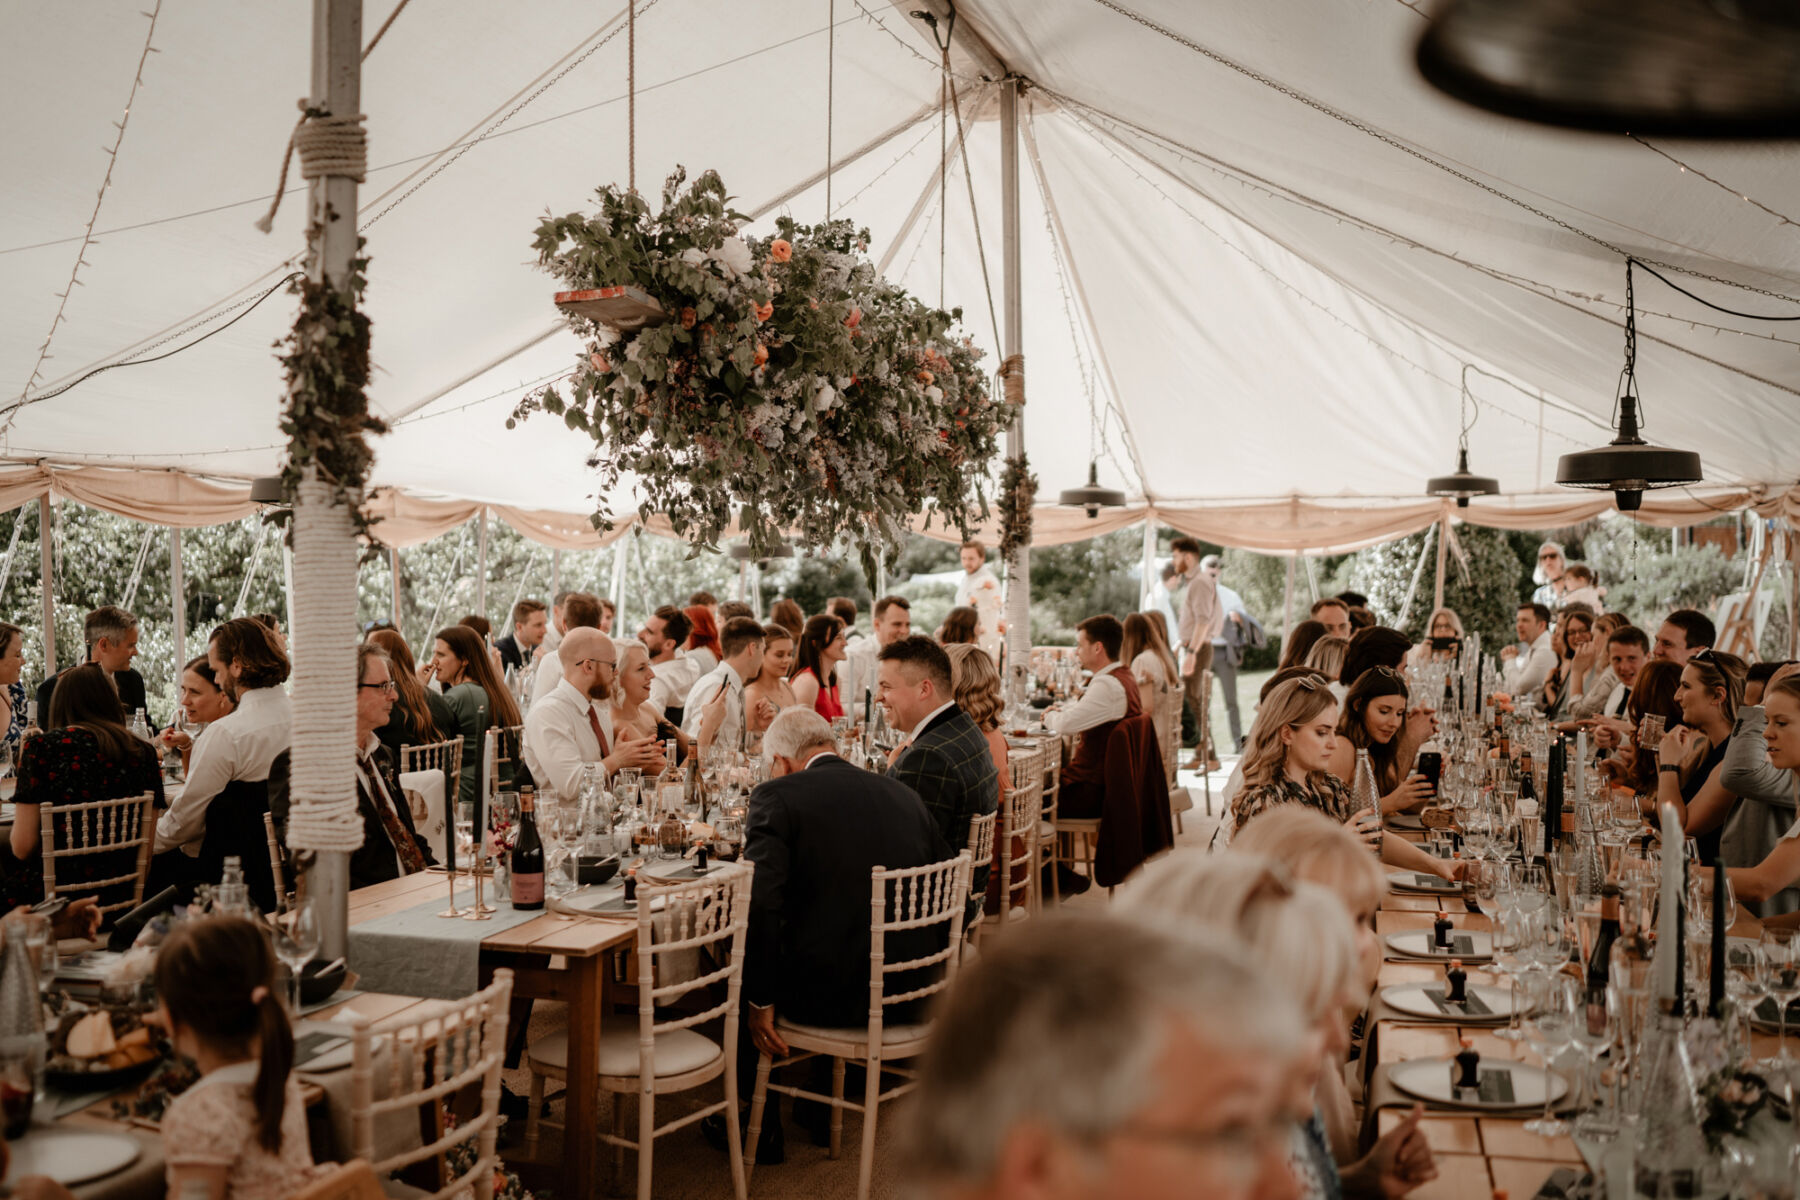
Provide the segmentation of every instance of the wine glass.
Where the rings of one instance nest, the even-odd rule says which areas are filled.
[[[1528,1043],[1541,1058],[1545,1075],[1545,1106],[1541,1116],[1525,1123],[1524,1130],[1548,1138],[1558,1137],[1567,1132],[1567,1126],[1552,1114],[1552,1086],[1555,1076],[1552,1060],[1570,1046],[1575,1034],[1577,1001],[1572,980],[1563,975],[1549,974],[1536,981],[1531,999],[1532,1013],[1523,1023]]]
[[[1654,943],[1644,940],[1631,942],[1619,941],[1613,944],[1608,976],[1608,1002],[1615,1011],[1618,1025],[1621,1060],[1620,1067],[1629,1073],[1633,1090],[1636,1084],[1636,1070],[1646,1021],[1650,1011],[1653,977]]]
[[[1760,940],[1759,979],[1763,989],[1775,999],[1778,1009],[1779,1057],[1785,1061],[1790,1058],[1786,1044],[1786,1007],[1800,995],[1800,940],[1795,930],[1765,927]]]
[[[1494,1036],[1509,1041],[1520,1040],[1525,1036],[1519,1021],[1524,1007],[1522,1000],[1524,992],[1521,982],[1526,973],[1532,969],[1532,962],[1526,952],[1531,938],[1534,915],[1516,908],[1500,910],[1494,922],[1492,935],[1494,956],[1491,970],[1507,978],[1509,986],[1509,1012],[1507,1026],[1494,1031]]]
[[[322,921],[313,900],[309,897],[290,904],[286,912],[273,917],[273,947],[277,956],[288,968],[290,976],[290,1013],[298,1017],[301,1003],[300,979],[305,966],[317,951],[322,937]]]
[[[1594,986],[1580,988],[1579,1002],[1574,1013],[1572,1044],[1584,1060],[1578,1096],[1577,1107],[1585,1111],[1598,1105],[1598,1062],[1617,1037],[1619,1030],[1616,1010],[1609,1005],[1606,988]],[[1577,1123],[1588,1122],[1585,1115]]]

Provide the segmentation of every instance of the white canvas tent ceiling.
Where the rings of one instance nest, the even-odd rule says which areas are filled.
[[[1149,28],[1103,0],[965,0],[959,20],[1028,81],[1022,219],[1028,449],[1045,493],[1081,482],[1089,452],[1089,395],[1100,412],[1101,477],[1174,523],[1237,544],[1292,548],[1350,544],[1422,526],[1438,511],[1418,491],[1454,462],[1462,365],[1480,366],[1472,461],[1511,497],[1469,510],[1505,524],[1555,524],[1593,498],[1554,488],[1557,455],[1604,442],[1622,344],[1623,251],[1771,293],[1671,273],[1676,282],[1728,308],[1779,315],[1800,313],[1800,212],[1788,212],[1800,150],[1784,145],[1661,144],[1525,126],[1464,107],[1427,89],[1409,61],[1423,19],[1399,0],[1330,0],[1282,5],[1135,0]],[[377,374],[370,400],[396,427],[378,443],[377,483],[419,496],[575,514],[592,509],[584,441],[542,416],[508,434],[503,418],[528,387],[568,370],[579,344],[557,321],[528,245],[538,215],[584,208],[594,186],[626,177],[624,12],[545,1],[520,6],[436,3],[404,11],[364,65],[372,169],[362,191]],[[0,224],[0,373],[12,398],[51,390],[102,363],[191,340],[280,279],[303,248],[304,197],[289,196],[269,237],[255,231],[310,72],[308,5],[166,4],[76,287],[37,383],[27,386],[73,266],[149,24],[139,0],[45,7],[12,0],[0,7],[0,91],[11,112]],[[675,164],[719,170],[743,208],[821,217],[826,134],[827,0],[639,0],[638,186],[652,195]],[[931,37],[888,0],[836,0],[834,124],[833,208],[872,229],[874,255],[922,297],[964,307],[967,331],[996,351],[966,178],[954,153],[943,206],[930,182],[939,161],[939,73]],[[278,469],[281,375],[271,347],[292,323],[293,300],[278,293],[230,328],[165,362],[111,371],[8,415],[0,458],[245,479]],[[1788,493],[1800,440],[1799,329],[1715,313],[1639,275],[1640,372],[1651,441],[1701,450],[1714,504]],[[1001,219],[994,89],[957,56],[981,242],[999,304]],[[1084,519],[1047,512],[1039,533],[1079,537]],[[388,16],[392,0],[373,0],[365,29]],[[1711,510],[1682,496],[1688,518]]]

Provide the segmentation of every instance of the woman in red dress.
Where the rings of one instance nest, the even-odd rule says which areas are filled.
[[[835,667],[846,657],[846,639],[842,619],[822,613],[808,619],[803,629],[796,656],[796,670],[791,683],[795,697],[800,704],[809,706],[828,721],[845,715],[840,701]]]

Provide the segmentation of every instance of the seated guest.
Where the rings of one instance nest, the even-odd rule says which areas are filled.
[[[787,629],[793,641],[797,644],[803,633],[806,620],[806,616],[798,603],[791,598],[783,597],[775,602],[770,611],[769,623],[782,626]]]
[[[1316,1069],[1317,1041],[1308,1037],[1295,1000],[1269,980],[1237,941],[1212,930],[1177,930],[1114,916],[1082,915],[1032,921],[985,946],[976,962],[962,971],[937,1013],[910,1110],[906,1163],[920,1194],[934,1200],[993,1200],[1205,1197],[1211,1200],[1274,1200],[1298,1195],[1285,1152],[1297,1115],[1293,1109],[1296,1072]]]
[[[1578,696],[1582,681],[1576,677],[1576,657],[1592,642],[1594,618],[1584,610],[1565,609],[1561,619],[1552,630],[1552,650],[1557,662],[1536,695],[1537,708],[1547,719],[1558,721],[1564,714],[1572,694]]]
[[[979,615],[973,606],[960,606],[950,609],[939,631],[938,640],[941,645],[964,644],[976,644],[982,631]]]
[[[997,811],[1001,781],[985,737],[972,718],[956,706],[950,662],[942,647],[924,636],[908,636],[884,647],[880,653],[878,696],[894,728],[907,732],[907,739],[895,753],[888,775],[917,792],[932,815],[947,846],[960,848],[968,846],[970,818]],[[988,863],[975,864],[972,885],[978,893],[987,888]]]
[[[809,619],[799,640],[794,666],[792,692],[796,703],[811,708],[829,721],[847,715],[839,685],[841,667],[848,653],[843,622],[835,616],[822,614]]]
[[[749,798],[744,857],[756,867],[745,955],[743,994],[750,1006],[751,1039],[762,1049],[776,1032],[775,1018],[830,1027],[866,1026],[869,1017],[870,871],[877,867],[892,869],[923,866],[955,857],[916,792],[895,780],[856,768],[836,755],[835,735],[826,721],[811,710],[796,707],[779,714],[765,735],[763,752],[773,778],[757,787]],[[913,948],[889,943],[889,960],[913,958],[936,948],[912,934]]]
[[[562,664],[556,652],[560,649],[561,637],[573,628],[591,628],[606,632],[603,628],[604,612],[599,599],[591,594],[582,592],[565,593],[559,621],[561,631],[555,648],[545,647],[540,649],[531,668],[533,676],[528,698],[527,708],[534,706],[538,699],[552,693],[562,678]]]
[[[611,636],[612,626],[616,618],[617,606],[611,598],[600,598],[601,612],[601,623],[599,627],[601,631]]]
[[[1684,665],[1694,652],[1714,646],[1717,637],[1715,624],[1709,618],[1694,609],[1681,609],[1670,613],[1658,630],[1653,645],[1653,658]]]
[[[647,651],[641,641],[614,642],[619,658],[617,677],[612,692],[610,736],[616,740],[627,728],[661,748],[671,739],[677,743],[677,763],[685,762],[692,749],[689,739],[650,702],[654,682]],[[667,760],[662,758],[654,767],[644,762],[640,752],[632,761],[621,761],[618,765],[635,766],[649,774],[658,772]],[[647,749],[632,742],[626,744],[635,752]]]
[[[1754,689],[1746,682],[1745,703],[1738,708],[1734,729],[1719,771],[1718,785],[1741,801],[1726,824],[1721,841],[1720,858],[1727,866],[1754,867],[1773,854],[1796,823],[1795,777],[1771,763],[1772,745],[1767,739],[1770,708],[1786,708],[1790,698],[1766,693],[1771,684],[1791,677],[1800,669],[1786,663],[1759,663],[1750,667],[1751,678],[1761,674],[1761,684]],[[1763,918],[1800,910],[1800,889],[1786,888],[1749,904],[1752,912]],[[1765,707],[1765,698],[1775,703]]]
[[[777,713],[800,703],[787,677],[795,662],[795,639],[784,624],[770,622],[764,626],[765,648],[758,674],[746,683],[745,690],[749,731],[756,734],[764,731]]]
[[[485,768],[483,757],[486,730],[491,727],[512,728],[523,724],[515,700],[498,674],[484,644],[472,628],[461,624],[440,630],[435,637],[433,658],[436,680],[444,686],[443,697],[456,722],[448,734],[464,738],[459,804],[473,807]],[[504,788],[511,780],[502,780]]]
[[[90,663],[61,672],[51,703],[49,729],[28,742],[19,765],[9,854],[0,873],[0,906],[7,910],[43,900],[40,807],[117,799],[153,792],[157,810],[163,806],[163,790],[157,752],[130,732],[117,694],[100,665]],[[132,874],[139,852],[135,849],[72,857],[59,861],[57,869],[59,887]],[[130,887],[116,887],[99,899],[107,905],[130,897]]]
[[[544,637],[541,642],[537,658],[540,663],[559,648],[561,639],[568,627],[565,608],[568,597],[574,593],[574,589],[564,589],[554,593],[549,612],[549,618]]]
[[[1745,706],[1761,706],[1768,686],[1782,668],[1789,665],[1787,661],[1777,660],[1765,660],[1750,665],[1746,674],[1743,703],[1740,709],[1740,717]]]
[[[434,744],[458,736],[459,728],[455,714],[441,693],[429,690],[421,684],[410,648],[402,635],[394,629],[377,629],[366,637],[365,644],[373,646],[387,656],[393,680],[397,688],[397,698],[386,724],[375,728],[376,735],[398,763],[401,747]]]
[[[725,601],[719,603],[714,610],[717,624],[722,629],[725,622],[736,617],[756,619],[756,611],[745,601]]]
[[[565,798],[578,795],[586,763],[602,763],[608,778],[622,765],[646,770],[662,766],[662,745],[633,728],[613,732],[611,699],[618,662],[614,641],[594,628],[576,627],[567,632],[557,652],[565,671],[556,688],[539,704],[534,705],[526,720],[523,756],[535,782]]]
[[[265,626],[249,618],[234,618],[215,628],[209,639],[208,656],[215,677],[234,702],[234,711],[212,723],[195,745],[183,791],[158,821],[155,849],[159,856],[179,849],[183,858],[165,857],[153,874],[177,882],[217,883],[224,856],[234,854],[249,860],[242,863],[258,904],[272,908],[273,890],[262,827],[262,813],[269,810],[269,781],[291,746],[293,705],[282,685],[288,679],[290,664]],[[216,800],[223,808],[218,815],[210,811]]]
[[[1458,662],[1460,642],[1464,635],[1461,619],[1455,611],[1446,606],[1433,611],[1427,624],[1427,636],[1408,652],[1406,663],[1416,666],[1435,661],[1450,663]],[[1456,639],[1458,645],[1438,649],[1433,644],[1433,640]]]
[[[735,617],[726,623],[718,642],[722,662],[696,682],[684,702],[684,731],[703,749],[714,744],[741,749],[747,742],[745,683],[759,673],[764,652],[765,638],[762,626],[750,617]],[[760,717],[773,718],[772,705],[766,700],[755,702]]]
[[[1682,713],[1674,695],[1680,684],[1681,668],[1670,662],[1649,659],[1639,668],[1630,689],[1623,717],[1619,719],[1608,718],[1596,727],[1597,740],[1608,734],[1612,740],[1601,742],[1617,747],[1599,766],[1615,785],[1627,786],[1640,797],[1642,809],[1651,810],[1650,798],[1657,788],[1657,761],[1654,753],[1640,754],[1634,744],[1641,734],[1645,717],[1654,715],[1662,718],[1665,732],[1682,724]]]
[[[1800,767],[1800,679],[1791,665],[1783,668],[1766,688],[1760,715],[1764,720],[1762,739],[1767,769],[1774,775],[1758,783],[1767,791],[1777,791],[1783,783],[1791,797]],[[1735,897],[1754,908],[1800,885],[1800,823],[1790,826],[1759,863],[1746,867],[1733,867],[1727,872]],[[1797,923],[1792,914],[1776,917],[1770,924],[1791,928]],[[1727,758],[1728,767],[1736,756],[1750,757],[1742,748],[1734,748]]]
[[[872,704],[879,682],[879,650],[911,635],[910,603],[903,596],[891,595],[877,600],[873,607],[872,635],[858,640],[853,650],[847,645],[846,660],[838,669],[840,697],[848,712],[854,712],[865,719],[872,717]]]
[[[1371,669],[1382,667],[1399,670],[1411,649],[1411,644],[1405,635],[1397,630],[1383,626],[1371,625],[1357,630],[1347,642],[1337,679],[1347,689]]]
[[[708,608],[714,616],[716,625],[719,606],[719,602],[713,593],[703,590],[697,590],[690,595],[684,607],[702,606]]]
[[[1408,710],[1409,689],[1401,673],[1391,668],[1379,667],[1367,671],[1349,688],[1338,724],[1336,746],[1330,757],[1330,772],[1353,789],[1357,750],[1367,750],[1382,814],[1409,811],[1422,807],[1434,795],[1429,780],[1411,771],[1419,748],[1435,730],[1435,717],[1423,709]]]
[[[1283,683],[1295,678],[1306,678],[1315,680],[1322,685],[1329,685],[1328,681],[1322,673],[1303,666],[1280,669],[1273,673],[1260,687],[1258,705],[1266,703],[1272,692]],[[1221,792],[1222,803],[1229,809],[1234,799],[1244,786],[1244,757],[1240,758],[1235,764]]]
[[[1081,666],[1092,674],[1084,694],[1067,711],[1053,706],[1043,717],[1046,728],[1059,735],[1081,733],[1081,742],[1062,773],[1058,815],[1073,818],[1098,818],[1103,808],[1107,740],[1116,725],[1123,719],[1140,715],[1144,711],[1134,677],[1117,659],[1122,646],[1123,630],[1119,621],[1108,614],[1087,618],[1077,626],[1076,656]]]
[[[691,627],[685,646],[686,654],[694,663],[699,675],[705,675],[717,667],[722,656],[720,641],[720,628],[711,606],[691,604],[683,611]]]
[[[208,657],[201,655],[185,664],[181,676],[179,698],[182,714],[188,726],[188,730],[165,729],[157,739],[165,747],[174,747],[180,754],[184,775],[190,763],[194,738],[208,725],[233,711],[231,699],[219,685]]]
[[[1345,654],[1348,647],[1348,639],[1335,635],[1326,635],[1316,641],[1304,660],[1304,665],[1326,675],[1333,683],[1340,683]]]
[[[97,663],[110,675],[115,685],[128,723],[138,709],[145,709],[152,733],[156,732],[156,726],[146,707],[146,693],[143,677],[130,665],[138,653],[139,639],[138,618],[121,608],[109,605],[90,611],[84,620],[84,640],[87,647],[85,663]],[[48,722],[51,698],[59,675],[51,675],[39,685],[36,696],[40,723],[47,729],[52,727]]]
[[[653,676],[649,702],[653,710],[677,726],[682,723],[684,698],[702,673],[698,660],[690,658],[681,649],[691,631],[691,623],[683,610],[671,606],[657,608],[636,635],[646,647]]]
[[[1340,1080],[1350,1046],[1350,1028],[1366,1006],[1369,990],[1361,979],[1356,933],[1337,895],[1315,883],[1297,882],[1275,861],[1244,853],[1210,854],[1190,847],[1154,862],[1120,897],[1120,913],[1181,928],[1207,924],[1237,939],[1245,951],[1254,954],[1277,988],[1300,1003],[1325,1051],[1296,1082],[1306,1093],[1307,1120],[1292,1129],[1287,1149],[1289,1165],[1307,1200],[1350,1195],[1399,1196],[1437,1176],[1431,1152],[1418,1125],[1424,1106],[1418,1105],[1364,1155],[1351,1155],[1341,1166],[1328,1137],[1324,1110],[1334,1099],[1332,1076]]]
[[[1309,619],[1298,622],[1288,634],[1277,669],[1285,669],[1305,666],[1313,648],[1320,639],[1327,636],[1324,625],[1319,621]]]
[[[431,849],[417,832],[410,806],[400,784],[394,759],[376,733],[387,722],[397,694],[395,670],[383,652],[370,641],[358,647],[358,683],[356,708],[357,804],[363,823],[363,844],[351,854],[349,862],[350,887],[354,889],[419,872],[435,862]]]
[[[1620,746],[1623,734],[1631,732],[1625,720],[1632,691],[1643,669],[1649,661],[1650,639],[1642,630],[1626,625],[1613,631],[1607,638],[1606,653],[1610,671],[1616,681],[1602,704],[1584,719],[1591,726],[1596,745],[1603,750]],[[1558,727],[1571,732],[1578,727],[1576,723],[1566,723]]]
[[[458,624],[472,630],[486,643],[492,642],[492,626],[490,621],[484,616],[477,614],[469,614],[459,620]]]
[[[1629,622],[1621,613],[1609,613],[1595,619],[1592,628],[1592,639],[1574,655],[1569,698],[1561,712],[1565,722],[1591,718],[1601,713],[1619,681],[1610,664],[1610,639],[1615,632],[1628,626]]]
[[[834,596],[829,599],[824,614],[838,617],[843,623],[847,637],[852,643],[862,636],[854,632],[859,615],[858,605],[853,599],[842,596]]]
[[[1519,641],[1501,648],[1502,672],[1502,689],[1509,694],[1521,698],[1532,695],[1540,689],[1556,665],[1556,657],[1551,645],[1550,627],[1551,611],[1543,604],[1531,602],[1518,606],[1515,626]]]
[[[5,688],[0,693],[0,739],[15,761],[20,749],[20,739],[27,722],[27,693],[20,679],[24,664],[22,628],[0,621],[0,687]]]
[[[284,654],[288,654],[288,646],[287,639],[280,625],[280,619],[274,612],[264,612],[250,614],[251,618],[264,626],[271,633],[276,645]]]
[[[1568,587],[1561,598],[1564,607],[1577,604],[1586,604],[1596,614],[1603,612],[1603,597],[1606,591],[1597,585],[1597,579],[1592,568],[1583,563],[1571,563],[1565,568],[1564,580]]]
[[[1657,807],[1672,805],[1682,820],[1685,835],[1696,838],[1700,864],[1709,865],[1718,859],[1724,826],[1738,807],[1738,798],[1720,784],[1721,766],[1732,738],[1747,665],[1737,656],[1714,650],[1703,650],[1691,655],[1683,668],[1674,698],[1682,713],[1682,725],[1667,730],[1657,748],[1658,770]],[[1726,865],[1750,866],[1755,859]]]
[[[952,686],[957,706],[974,721],[984,738],[998,774],[1002,791],[1010,785],[1009,747],[999,725],[1004,706],[998,672],[988,654],[977,645],[957,644],[944,647],[952,668]],[[997,827],[985,906],[986,911],[996,913],[1000,910],[1002,830]],[[1015,884],[1029,875],[1030,866],[1023,860],[1028,848],[1023,837],[1014,837],[1011,849]],[[1002,813],[1000,821],[1005,824],[1006,818]]]
[[[493,647],[499,651],[504,668],[521,671],[533,661],[533,657],[547,630],[547,607],[542,601],[524,597],[514,604],[511,616],[512,632],[496,641]]]
[[[1337,706],[1328,689],[1313,678],[1298,677],[1277,686],[1264,701],[1250,733],[1243,761],[1244,787],[1232,800],[1230,828],[1233,835],[1263,811],[1284,804],[1297,804],[1320,811],[1351,828],[1387,864],[1458,879],[1466,866],[1459,860],[1451,864],[1435,858],[1404,839],[1383,836],[1379,813],[1373,808],[1353,810],[1350,789],[1328,769],[1336,744]]]
[[[1350,614],[1351,605],[1341,597],[1323,597],[1312,604],[1309,615],[1323,625],[1325,635],[1341,637],[1347,640],[1354,632]]]

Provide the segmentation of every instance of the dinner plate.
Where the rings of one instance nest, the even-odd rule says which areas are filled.
[[[1422,832],[1426,830],[1424,822],[1417,814],[1409,813],[1398,813],[1387,816],[1384,820],[1384,826],[1390,830],[1406,832]]]
[[[1568,1083],[1560,1075],[1545,1072],[1542,1067],[1506,1060],[1484,1059],[1477,1069],[1482,1082],[1482,1095],[1478,1097],[1465,1091],[1459,1096],[1452,1089],[1453,1072],[1457,1067],[1452,1059],[1432,1058],[1399,1063],[1390,1068],[1389,1078],[1397,1090],[1421,1100],[1459,1108],[1495,1111],[1515,1111],[1541,1108],[1545,1103],[1545,1089],[1548,1084],[1551,1104],[1567,1095]]]
[[[1393,985],[1381,990],[1381,998],[1392,1011],[1435,1021],[1460,1022],[1499,1022],[1510,1018],[1512,1005],[1510,988],[1468,983],[1466,991],[1471,998],[1466,1005],[1454,1004],[1444,1000],[1446,985],[1440,983],[1412,983]]]
[[[1435,875],[1413,871],[1401,871],[1388,874],[1389,885],[1394,891],[1441,894],[1461,897],[1462,885],[1459,881],[1447,880]]]
[[[1390,950],[1405,957],[1435,961],[1462,960],[1466,963],[1491,960],[1493,953],[1493,941],[1491,932],[1459,929],[1451,932],[1452,947],[1446,949],[1434,945],[1434,933],[1430,930],[1411,930],[1386,935],[1385,942]]]
[[[46,1176],[64,1185],[73,1185],[110,1175],[130,1165],[140,1156],[140,1147],[136,1140],[123,1134],[34,1125],[27,1134],[9,1145],[10,1156],[9,1178],[16,1180],[28,1176]]]

